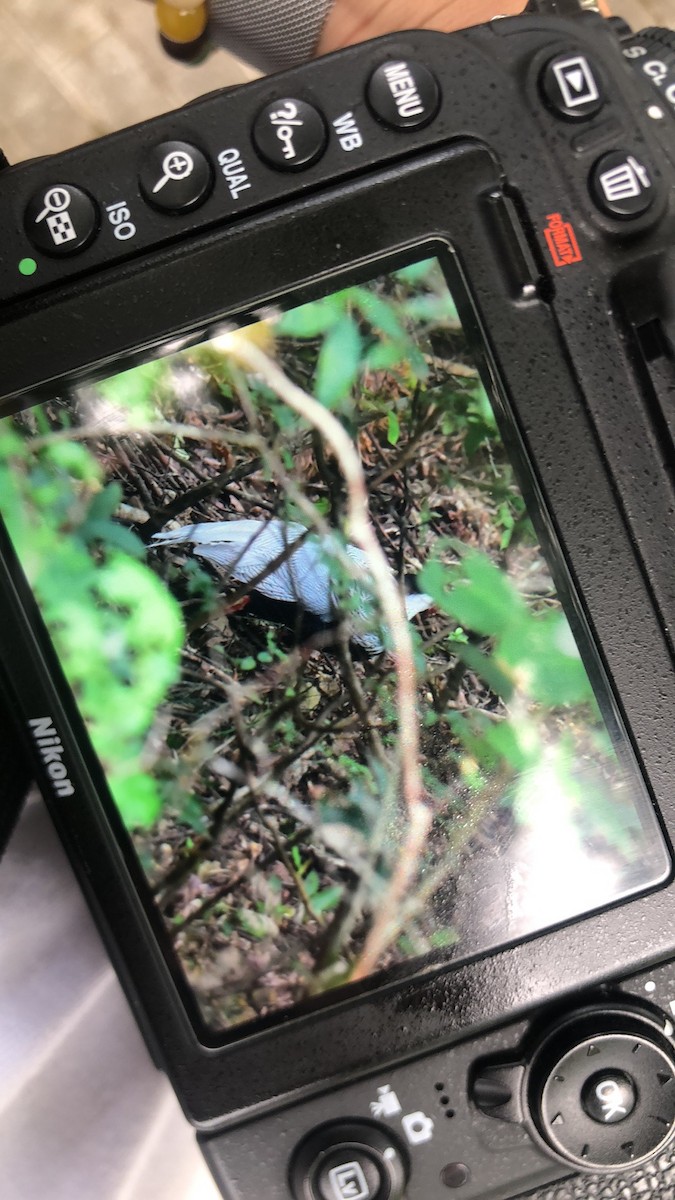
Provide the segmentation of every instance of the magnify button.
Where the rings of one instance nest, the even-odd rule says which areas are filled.
[[[147,202],[160,211],[179,213],[195,208],[206,200],[213,187],[213,174],[208,160],[202,152],[190,144],[178,141],[170,141],[157,144],[146,154],[139,176],[141,190]]]

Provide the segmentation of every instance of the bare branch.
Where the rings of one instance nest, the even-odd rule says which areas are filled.
[[[376,594],[390,634],[397,673],[397,706],[401,787],[406,813],[406,836],[397,862],[359,959],[351,974],[354,980],[371,974],[398,929],[398,911],[414,883],[424,852],[432,816],[426,801],[421,777],[415,663],[412,638],[402,596],[370,521],[367,484],[362,464],[352,439],[334,415],[291,381],[273,361],[244,336],[232,334],[219,339],[219,346],[249,371],[260,377],[289,407],[318,431],[337,459],[347,486],[347,536],[367,554]]]

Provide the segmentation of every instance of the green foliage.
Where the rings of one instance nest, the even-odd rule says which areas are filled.
[[[421,575],[420,583],[440,608],[465,628],[492,639],[492,652],[487,656],[468,645],[459,648],[458,652],[472,669],[477,670],[496,693],[508,701],[516,689],[541,705],[551,707],[581,704],[592,700],[591,686],[566,618],[560,610],[553,609],[537,613],[529,608],[509,578],[483,553],[458,545],[461,555],[459,563],[449,567],[437,559],[429,560]]]
[[[99,383],[97,388],[112,410],[109,416],[108,424],[113,426],[116,416],[127,425],[143,428],[154,417],[158,402],[163,393],[163,385],[167,377],[168,361],[159,359],[132,368]]]
[[[434,394],[435,401],[441,410],[441,431],[446,436],[453,437],[459,434],[462,438],[463,451],[469,462],[483,447],[499,439],[499,433],[492,405],[483,386],[478,379],[467,378],[462,380],[454,380],[436,390]]]
[[[389,444],[393,446],[397,445],[400,439],[400,435],[401,431],[399,417],[393,409],[387,413],[387,439]]]
[[[416,380],[424,380],[429,372],[419,345],[419,329],[448,321],[457,323],[457,313],[435,260],[429,260],[413,271],[406,269],[391,276],[397,286],[393,295],[386,295],[364,286],[353,286],[326,298],[308,303],[282,315],[275,326],[277,336],[300,340],[321,340],[312,387],[313,394],[326,407],[346,411],[355,387],[365,371],[392,370]],[[399,416],[390,412],[387,417],[390,445],[396,445],[400,436]],[[425,281],[429,290],[419,290]]]
[[[476,709],[448,713],[444,716],[464,753],[459,766],[468,787],[480,790],[489,780],[501,776],[503,793],[510,798],[517,819],[529,821],[529,802],[540,804],[542,795],[559,791],[573,807],[579,788],[573,771],[579,758],[578,744],[572,747],[551,719],[554,713],[564,707],[578,714],[581,728],[598,723],[591,686],[565,615],[557,609],[532,612],[509,578],[483,553],[455,544],[461,559],[451,567],[435,558],[422,571],[421,584],[443,611],[484,640],[482,647],[470,641],[455,643],[455,654],[507,706],[502,714]],[[595,795],[602,801],[602,787],[589,788],[584,807],[592,810]],[[508,778],[514,781],[510,792],[506,787]],[[539,790],[535,797],[533,780]]]
[[[356,322],[346,313],[326,335],[319,354],[315,379],[315,397],[325,406],[329,408],[337,407],[350,393],[358,378],[361,364],[362,341]]]
[[[143,768],[144,745],[157,709],[177,676],[183,631],[178,605],[143,560],[144,548],[137,536],[113,520],[122,495],[117,483],[104,486],[101,471],[92,454],[82,444],[44,440],[37,449],[5,421],[0,436],[0,487],[5,521],[37,598],[48,629],[123,818],[130,827],[151,824],[162,806],[158,787]]]

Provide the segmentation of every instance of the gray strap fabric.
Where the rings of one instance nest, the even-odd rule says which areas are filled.
[[[277,71],[301,64],[313,56],[324,24],[334,0],[209,0],[209,31],[214,40],[255,67],[265,72]]]

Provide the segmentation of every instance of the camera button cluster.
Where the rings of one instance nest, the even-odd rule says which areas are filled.
[[[589,182],[591,194],[597,205],[606,215],[622,219],[634,218],[645,214],[653,203],[655,191],[653,172],[638,153],[625,149],[616,149],[604,155],[597,161],[592,169]]]
[[[26,208],[24,219],[26,234],[35,248],[52,257],[63,257],[75,254],[86,248],[96,235],[99,225],[99,211],[93,199],[82,189],[71,184],[56,183],[41,189],[33,195]]]
[[[573,121],[589,119],[598,114],[604,105],[605,98],[597,70],[584,54],[568,54],[557,56],[549,61],[541,74],[540,81],[541,90],[548,105],[555,114],[562,118]]]
[[[321,157],[327,144],[327,129],[321,113],[307,102],[293,97],[284,97],[267,105],[258,115],[253,125],[253,139],[258,153],[270,165],[278,170],[295,171],[307,168]]]
[[[417,128],[430,122],[437,115],[441,98],[439,85],[430,70],[422,64],[412,61],[392,61],[384,62],[371,76],[367,88],[367,101],[374,115],[386,125],[395,129],[408,129]]]
[[[209,162],[205,155],[193,145],[180,141],[167,141],[156,144],[144,157],[139,176],[140,188],[147,202],[154,208],[162,212],[179,213],[195,208],[206,200],[213,187],[213,176]]]

